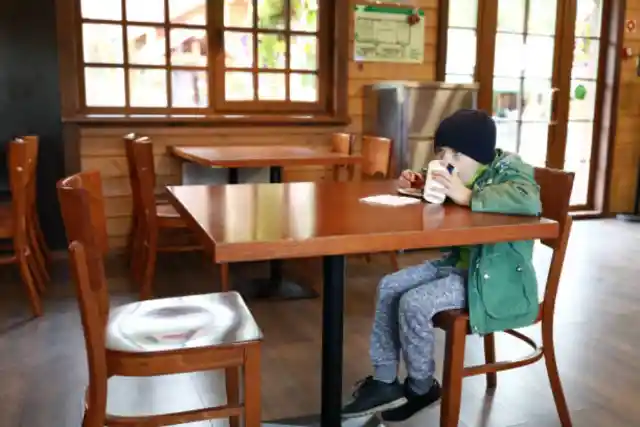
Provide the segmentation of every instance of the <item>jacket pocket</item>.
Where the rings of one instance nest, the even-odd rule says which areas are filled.
[[[530,260],[526,259],[509,243],[502,243],[497,245],[481,257],[477,272],[478,292],[487,315],[494,319],[508,319],[525,315],[531,312],[533,305],[537,305],[536,275]]]

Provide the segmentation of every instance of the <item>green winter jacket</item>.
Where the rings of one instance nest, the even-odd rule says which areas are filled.
[[[538,301],[537,280],[532,261],[534,241],[516,241],[472,246],[470,250],[470,257],[467,299],[471,328],[474,333],[482,334],[528,326],[535,320],[538,314]],[[537,216],[541,214],[539,187],[535,181],[533,167],[523,162],[517,155],[497,150],[496,158],[474,183],[470,207],[473,212],[479,212]],[[459,258],[459,248],[452,248],[451,256],[439,261],[439,265],[455,265]]]

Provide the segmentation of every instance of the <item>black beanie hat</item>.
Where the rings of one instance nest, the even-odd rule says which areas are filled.
[[[496,126],[494,121],[488,114],[483,111],[468,109],[464,109],[456,112],[442,121],[435,133],[435,148],[448,147],[473,159],[482,164],[489,164],[494,160],[496,144]]]

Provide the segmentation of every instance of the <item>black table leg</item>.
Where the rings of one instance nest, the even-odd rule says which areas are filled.
[[[282,260],[274,260],[270,262],[270,274],[268,278],[264,279],[259,279],[246,284],[233,285],[233,288],[242,294],[245,299],[270,299],[285,300],[306,299],[315,298],[319,296],[314,290],[302,286],[292,281],[285,279],[282,274]],[[270,183],[282,183],[282,167],[276,166],[270,167]]]
[[[319,415],[274,421],[262,425],[265,426],[311,426],[334,427],[340,426],[359,427],[372,427],[380,425],[376,417],[367,417],[345,420],[341,420],[342,392],[344,299],[345,267],[345,256],[339,255],[337,256],[325,256],[323,260],[323,281],[322,338],[321,411]]]
[[[228,171],[228,184],[238,184],[239,182],[239,178],[238,169],[236,168],[229,168]]]

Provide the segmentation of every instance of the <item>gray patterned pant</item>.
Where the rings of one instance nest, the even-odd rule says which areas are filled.
[[[467,271],[450,267],[436,268],[431,262],[409,267],[386,276],[379,282],[376,311],[370,345],[370,357],[375,370],[376,379],[391,382],[397,377],[400,349],[410,378],[417,380],[430,379],[435,373],[434,351],[435,337],[432,319],[436,313],[446,310],[464,308],[466,299],[466,283]]]

